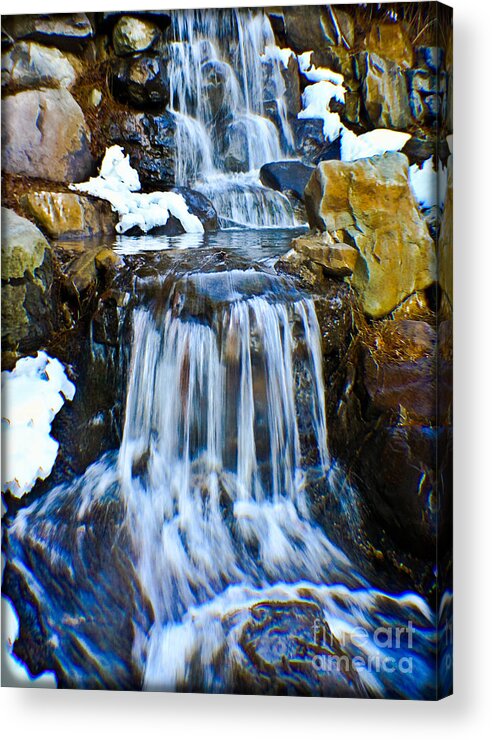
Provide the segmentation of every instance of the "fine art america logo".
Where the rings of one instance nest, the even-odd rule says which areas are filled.
[[[371,631],[359,626],[343,633],[336,638],[320,619],[316,618],[313,623],[313,641],[320,650],[312,659],[312,666],[319,672],[340,672],[363,671],[410,674],[413,670],[413,658],[411,654],[416,631],[411,620],[401,626],[383,626]]]

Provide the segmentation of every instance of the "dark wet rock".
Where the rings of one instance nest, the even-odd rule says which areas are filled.
[[[440,47],[420,46],[415,48],[415,67],[420,68],[426,68],[432,72],[436,72],[443,68],[444,62],[444,50]]]
[[[139,54],[128,57],[124,57],[114,61],[111,70],[112,91],[115,97],[123,102],[128,102],[138,108],[143,108],[157,106],[163,106],[169,101],[169,91],[165,60],[160,55]]]
[[[2,88],[20,90],[35,89],[43,87],[53,88],[64,87],[70,87],[75,82],[76,72],[70,60],[59,50],[55,48],[49,48],[33,42],[19,42],[2,54],[1,69],[1,80]]]
[[[243,649],[223,658],[232,660],[233,690],[240,693],[300,696],[335,696],[340,697],[369,696],[351,662],[350,654],[333,634],[320,605],[308,600],[284,602],[263,601],[251,607],[245,617],[239,638],[239,645]]]
[[[340,159],[340,140],[339,138],[332,142],[327,141],[323,132],[323,121],[320,119],[297,119],[293,123],[295,142],[295,148],[297,153],[306,164],[317,164],[321,161],[333,159]]]
[[[234,172],[247,172],[249,169],[248,132],[245,123],[240,120],[231,122],[227,128],[225,139],[225,148],[224,163],[227,170]]]
[[[447,114],[447,98],[448,76],[443,69],[439,73],[426,69],[412,69],[407,71],[410,107],[412,115],[415,121],[422,125],[437,125],[438,121],[445,119]]]
[[[436,138],[431,136],[423,138],[416,136],[412,136],[401,150],[407,156],[410,165],[417,164],[422,165],[422,163],[431,157],[435,157],[436,153],[442,163],[446,166],[450,152],[448,144],[445,138],[439,137]]]
[[[52,46],[71,51],[79,51],[88,40],[93,37],[94,31],[88,16],[84,13],[71,13],[69,14],[37,15],[15,15],[2,17],[2,28],[13,40],[24,39],[33,39],[48,46]]]
[[[278,191],[283,192],[290,190],[299,198],[303,198],[305,187],[314,169],[300,161],[289,160],[289,161],[272,162],[262,166],[260,170],[260,180],[266,186]]]
[[[81,108],[68,91],[64,89],[52,90],[45,89],[21,92],[3,99],[2,154],[2,169],[8,173],[60,182],[77,182],[85,180],[94,173],[94,161],[89,147],[90,133],[85,121]]]
[[[190,188],[182,187],[175,187],[172,191],[182,195],[190,212],[199,218],[203,226],[205,231],[213,231],[217,229],[218,225],[218,220],[217,213],[212,203],[206,196],[199,192]]]
[[[55,260],[51,248],[43,235],[36,226],[26,219],[19,216],[11,210],[2,207],[2,351],[26,353],[37,349],[46,341],[57,325],[58,321],[55,309],[54,292],[52,288],[54,264]]]
[[[7,531],[5,538],[7,560],[2,591],[11,599],[20,618],[20,634],[13,647],[15,653],[35,675],[44,670],[54,670],[59,688],[116,689],[141,689],[142,675],[138,662],[132,658],[132,648],[137,632],[145,633],[151,626],[153,617],[151,609],[143,594],[134,569],[130,537],[124,526],[125,508],[112,489],[107,489],[101,498],[93,497],[93,490],[85,493],[90,497],[83,506],[79,488],[77,483],[62,496],[48,495],[40,499],[25,513],[27,525],[23,531]],[[58,557],[54,563],[52,538],[55,531]],[[33,573],[34,581],[25,577],[24,573]],[[104,657],[113,656],[109,663]]]
[[[160,28],[156,24],[145,18],[141,18],[125,15],[118,19],[113,29],[113,46],[116,54],[120,56],[145,51],[154,46],[161,36]]]
[[[209,60],[204,63],[202,68],[203,80],[203,93],[209,105],[211,117],[214,121],[223,123],[227,114],[227,108],[225,104],[228,91],[228,87],[232,73],[230,66],[223,62],[216,60]]]
[[[130,156],[131,164],[138,172],[142,185],[151,189],[158,187],[167,187],[175,185],[176,147],[175,133],[176,127],[175,120],[172,114],[168,112],[157,114],[143,113],[129,113],[123,118],[116,121],[110,119],[105,122],[108,139],[113,143],[121,145]]]

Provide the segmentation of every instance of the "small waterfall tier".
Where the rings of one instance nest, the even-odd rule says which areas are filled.
[[[273,32],[267,15],[262,10],[222,9],[177,11],[172,14],[171,40],[167,48],[170,89],[170,109],[175,116],[177,151],[176,180],[178,185],[192,185],[209,196],[225,225],[290,227],[296,223],[289,201],[282,195],[261,186],[258,176],[259,168],[265,163],[287,158],[293,153],[293,136],[287,113],[286,86],[283,74],[284,66],[281,55],[277,54]],[[234,173],[250,173],[246,179],[234,177]]]

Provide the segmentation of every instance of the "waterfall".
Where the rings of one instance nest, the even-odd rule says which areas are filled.
[[[278,692],[289,692],[289,670],[278,663],[286,655],[306,677],[303,692],[333,695],[430,697],[434,673],[433,614],[417,594],[390,595],[372,588],[356,571],[348,558],[329,538],[313,516],[313,489],[349,502],[336,462],[329,456],[319,327],[312,299],[300,294],[286,278],[252,269],[186,273],[146,278],[130,317],[132,326],[123,432],[120,447],[101,456],[82,476],[60,485],[19,511],[8,531],[7,557],[34,603],[57,670],[70,686],[215,691],[235,691],[238,669],[266,681],[266,690],[275,689],[261,667],[264,653],[287,684],[278,684]],[[369,635],[408,628],[416,638],[407,645],[350,642],[362,625]],[[360,659],[358,668],[322,668],[319,658]],[[390,670],[379,669],[381,661],[390,661]]]
[[[268,16],[261,10],[222,9],[218,10],[183,10],[172,13],[171,39],[168,49],[169,58],[170,110],[175,114],[177,155],[176,181],[178,185],[192,186],[203,192],[212,200],[224,225],[271,226],[294,226],[296,221],[288,198],[262,187],[257,174],[264,163],[288,158],[293,152],[293,139],[285,98],[286,87],[282,72],[283,64],[280,55],[273,53],[275,40]],[[249,173],[244,183],[232,173]]]

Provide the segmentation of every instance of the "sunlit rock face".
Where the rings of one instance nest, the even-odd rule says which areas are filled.
[[[313,174],[306,188],[305,198],[310,225],[329,232],[337,239],[357,248],[361,256],[353,275],[352,284],[361,296],[364,311],[372,317],[380,317],[389,313],[409,295],[432,284],[435,279],[435,254],[434,245],[419,211],[408,181],[408,161],[405,156],[397,153],[391,153],[349,163],[332,161],[321,163]]]
[[[2,169],[8,173],[61,182],[76,182],[84,179],[93,172],[94,163],[89,145],[90,133],[79,105],[66,89],[51,90],[50,89],[22,91],[3,100]]]

